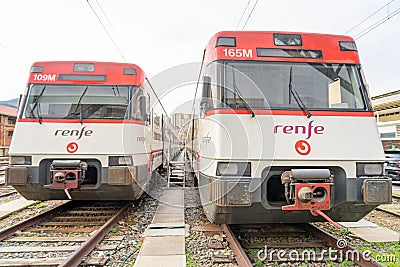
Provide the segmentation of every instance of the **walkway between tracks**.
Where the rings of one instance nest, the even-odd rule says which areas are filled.
[[[136,261],[134,267],[147,267],[149,266],[176,267],[186,266],[185,249],[185,232],[186,234],[184,219],[184,190],[180,187],[167,188],[161,199],[152,222],[145,231],[145,238]]]
[[[0,219],[1,219],[16,211],[22,210],[28,206],[29,206],[39,202],[38,201],[28,200],[27,200],[24,198],[18,198],[20,199],[13,200],[7,203],[0,205]]]

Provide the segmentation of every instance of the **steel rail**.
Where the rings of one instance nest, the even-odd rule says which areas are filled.
[[[387,213],[396,217],[400,217],[400,214],[396,213],[396,212],[381,208],[377,207],[376,209],[375,207],[375,210]]]
[[[12,192],[8,192],[6,193],[0,194],[0,198],[5,197],[18,193],[17,191],[10,191]]]
[[[35,224],[40,221],[44,220],[46,218],[52,213],[67,208],[76,203],[74,203],[70,201],[63,204],[53,208],[45,212],[23,221],[12,226],[6,228],[1,231],[0,232],[0,241],[2,241],[7,238],[13,235],[15,232],[20,231],[26,228]]]
[[[129,202],[124,206],[112,217],[90,237],[80,246],[80,248],[75,251],[65,260],[58,267],[72,267],[79,266],[85,256],[87,256],[97,245],[109,232],[112,226],[114,226],[129,208],[132,204]]]
[[[342,248],[338,246],[339,239],[327,232],[311,224],[304,224],[304,228],[311,233],[316,237],[323,241],[329,246],[339,250],[342,250],[344,255],[349,255],[351,260],[357,264],[364,267],[382,267],[387,266],[378,262],[373,259],[367,259],[363,257],[363,253],[359,250],[347,244]],[[355,254],[359,256],[356,258],[354,258]],[[358,251],[359,253],[352,253]]]
[[[239,267],[252,267],[253,265],[237,239],[230,228],[227,224],[222,224],[221,226],[222,230],[226,236],[226,238],[235,256],[235,258]]]

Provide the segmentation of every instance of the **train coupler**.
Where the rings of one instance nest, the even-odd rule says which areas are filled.
[[[53,160],[50,166],[50,173],[51,175],[50,184],[44,185],[45,188],[54,189],[63,189],[69,200],[71,197],[68,190],[72,189],[79,188],[80,182],[84,180],[85,174],[88,168],[88,164],[86,162],[79,160]]]
[[[289,211],[309,210],[313,216],[321,216],[336,227],[340,229],[340,226],[328,217],[322,210],[330,210],[331,196],[331,189],[333,177],[328,169],[292,169],[294,170],[284,172],[281,176],[281,180],[285,187],[285,196],[289,205],[282,206],[282,210]]]

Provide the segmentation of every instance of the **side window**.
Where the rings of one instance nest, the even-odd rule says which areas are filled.
[[[162,131],[161,127],[162,123],[161,120],[161,116],[157,115],[153,110],[153,121],[152,125],[153,133],[153,139],[158,140],[162,140]]]
[[[203,83],[201,100],[200,105],[201,111],[200,109],[200,114],[203,116],[205,112],[211,108],[212,108],[212,100],[211,81],[211,77],[207,76],[204,76],[203,79]]]
[[[141,88],[135,88],[132,95],[132,102],[131,100],[132,105],[132,109],[131,114],[132,112],[132,118],[136,120],[140,120],[144,119],[142,118],[140,101],[142,101],[141,98],[144,97],[143,94],[143,89]]]
[[[151,123],[150,115],[151,117],[150,108],[150,96],[147,92],[146,107],[146,116],[149,123],[150,125]]]

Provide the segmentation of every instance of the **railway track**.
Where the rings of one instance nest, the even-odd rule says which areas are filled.
[[[9,164],[9,157],[0,157],[0,176],[4,176],[5,174],[5,169]]]
[[[376,208],[375,210],[381,212],[388,214],[389,214],[396,217],[396,218],[400,219],[400,210],[398,208],[395,210],[391,210],[385,207],[389,206],[393,206],[389,204],[390,205],[383,205]],[[393,204],[400,204],[400,197],[398,196],[393,195],[392,197],[393,201],[392,199]]]
[[[0,198],[6,197],[17,193],[17,192],[14,188],[10,186],[6,186],[5,184],[0,184]]]
[[[122,240],[123,236],[111,236],[100,248],[98,244],[112,229],[112,228],[125,213],[132,204],[129,202],[82,202],[72,201],[15,225],[5,229],[0,232],[0,266],[69,266],[88,265],[95,266],[103,265],[107,259],[103,257],[94,258],[89,260],[84,258],[95,249],[100,252],[99,255],[104,254],[102,251],[113,251],[117,247],[116,243]]]
[[[395,203],[400,203],[400,196],[394,195],[392,195],[392,202]]]
[[[214,241],[209,243],[209,247],[224,250],[229,246],[239,267],[256,266],[273,266],[291,263],[300,266],[331,266],[345,262],[349,264],[352,262],[358,266],[369,267],[385,266],[374,260],[364,256],[362,252],[353,247],[349,246],[345,240],[336,238],[327,232],[311,224],[261,224],[259,225],[235,225],[231,226],[227,225],[203,227],[196,227],[192,230],[196,231],[213,232],[222,232],[225,240]],[[213,263],[229,263],[233,259],[225,258],[214,258]]]

